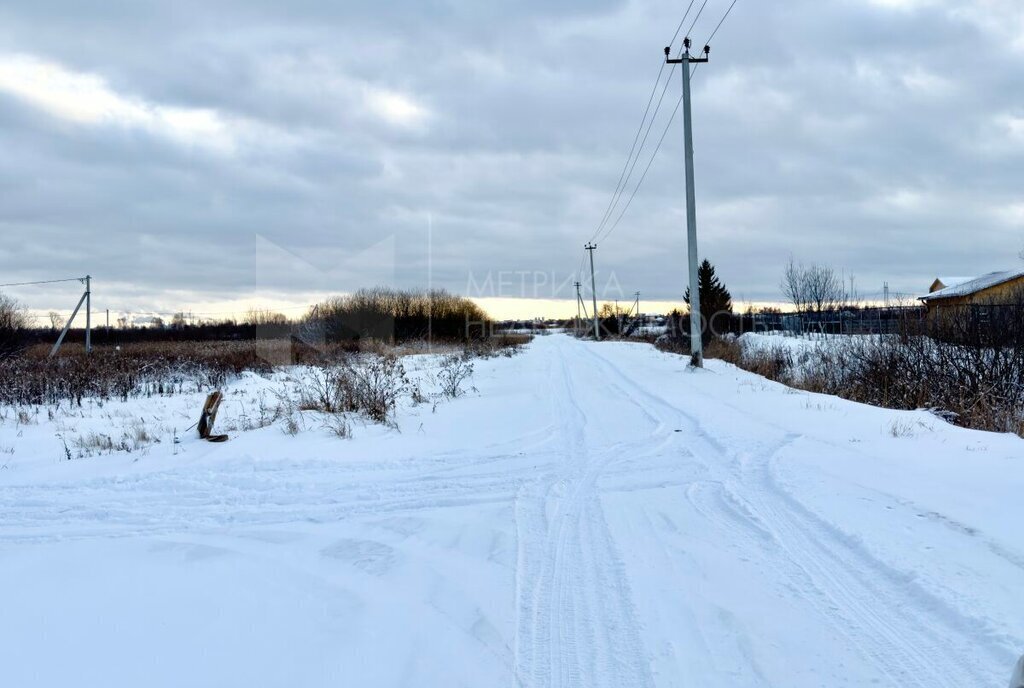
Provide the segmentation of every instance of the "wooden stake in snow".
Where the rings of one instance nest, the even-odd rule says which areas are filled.
[[[200,420],[198,424],[198,430],[200,438],[213,442],[225,442],[228,438],[228,434],[223,434],[215,435],[211,433],[219,406],[223,398],[223,393],[218,390],[209,394],[205,402]]]

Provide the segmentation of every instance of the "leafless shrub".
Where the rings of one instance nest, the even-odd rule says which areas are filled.
[[[464,393],[463,385],[473,375],[473,365],[466,356],[448,355],[443,358],[437,375],[438,381],[442,394],[450,398],[455,398]]]
[[[377,422],[384,423],[389,422],[398,400],[408,391],[409,382],[404,366],[398,357],[391,353],[383,355],[363,355],[356,364],[349,363],[345,370],[343,393],[346,410],[358,412]]]
[[[304,410],[314,410],[329,414],[352,412],[357,413],[377,422],[389,423],[398,399],[412,390],[401,359],[392,353],[382,354],[364,354],[349,357],[341,363],[309,367],[299,390],[299,409]]]
[[[320,411],[326,413],[336,413],[346,410],[348,382],[346,378],[348,373],[346,367],[339,365],[308,366],[306,372],[302,377],[303,382],[299,389],[299,409]]]
[[[915,424],[909,421],[900,419],[896,419],[889,425],[889,434],[895,438],[900,438],[913,437],[915,434]]]
[[[346,416],[341,414],[334,414],[325,417],[324,426],[326,429],[338,438],[347,439],[352,436],[351,425]]]
[[[532,340],[533,336],[526,334],[511,334],[505,333],[466,342],[464,346],[465,356],[485,359],[500,356],[509,358],[523,351],[526,345]]]
[[[75,438],[72,443],[78,449],[77,458],[85,458],[99,454],[110,454],[116,452],[125,452],[129,453],[142,450],[158,441],[151,435],[143,422],[138,421],[131,426],[125,429],[117,439],[107,433],[90,432]],[[65,446],[67,457],[71,458],[70,450]]]
[[[426,403],[428,400],[427,396],[423,392],[419,383],[410,383],[410,397],[414,405],[418,405]]]
[[[742,346],[739,358],[728,361],[740,367],[766,378],[786,384],[795,384],[794,374],[796,363],[792,351],[782,346],[775,346],[765,349],[751,350]]]
[[[682,337],[667,333],[664,333],[654,338],[654,344],[657,349],[667,353],[687,356],[691,355],[689,337]]]
[[[926,409],[942,419],[970,428],[1024,434],[1024,338],[1024,324],[1003,324],[996,335],[990,331],[979,340],[966,319],[954,319],[934,326],[932,336],[909,334],[831,340],[826,344],[808,348],[796,354],[781,346],[764,349],[743,348],[739,359],[730,361],[745,369],[763,376],[804,390],[829,394],[881,407],[907,410]],[[1016,327],[1023,331],[1016,333],[1009,331]]]
[[[0,404],[55,404],[68,399],[79,406],[85,398],[126,400],[138,396],[168,395],[188,391],[201,391],[222,386],[228,379],[245,371],[268,374],[274,367],[265,359],[260,341],[245,342],[172,342],[139,344],[124,347],[95,349],[91,355],[69,351],[50,359],[44,351],[35,350],[0,360]]]
[[[716,337],[711,340],[703,352],[707,358],[719,359],[731,363],[738,365],[742,359],[743,351],[741,346],[735,337]]]
[[[126,435],[130,441],[133,449],[141,449],[160,440],[151,435],[144,421],[140,419],[135,422],[129,429]]]
[[[92,432],[78,437],[73,442],[75,447],[80,450],[80,455],[90,455],[94,453],[109,453],[114,451],[115,445],[113,438],[109,435],[101,433]],[[127,450],[127,444],[123,448]]]
[[[295,436],[302,430],[302,418],[299,412],[299,404],[297,398],[290,393],[289,389],[286,388],[277,390],[274,394],[276,399],[275,412],[278,418],[283,419],[282,426],[282,430],[286,435]]]
[[[282,425],[282,429],[284,433],[291,436],[295,436],[300,432],[301,428],[297,415],[293,414],[286,415]]]

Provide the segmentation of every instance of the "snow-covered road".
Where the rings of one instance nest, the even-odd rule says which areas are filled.
[[[0,478],[0,685],[23,686],[714,686],[1003,686],[1024,643],[1024,440],[952,428],[922,412],[893,412],[789,390],[713,360],[706,371],[687,371],[684,360],[638,344],[595,344],[558,335],[537,338],[523,355],[477,363],[476,392],[451,403],[403,409],[400,433],[365,427],[349,442],[311,431],[291,438],[273,427],[242,434],[223,446],[188,441],[177,453],[154,451],[140,460],[114,455],[73,462],[10,460]],[[16,427],[0,424],[0,445],[17,446]]]

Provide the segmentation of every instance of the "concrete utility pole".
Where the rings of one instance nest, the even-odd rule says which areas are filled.
[[[680,64],[682,79],[684,122],[687,222],[690,298],[690,321],[691,365],[698,368],[703,367],[702,327],[698,278],[698,260],[696,226],[693,150],[690,79],[690,64],[708,62],[709,46],[703,48],[704,57],[691,57],[689,50],[692,42],[688,37],[684,39],[684,55],[678,59],[670,59],[671,47],[665,47],[666,64]]]
[[[86,298],[86,318],[85,341],[85,349],[86,353],[92,353],[91,334],[91,276],[87,275],[85,278],[86,288],[85,296]]]
[[[593,251],[597,248],[597,244],[587,243],[584,248],[590,253],[590,260],[592,284],[593,312],[593,321],[595,342],[600,340],[599,324],[596,299],[596,281],[595,277]]]
[[[48,357],[54,357],[58,352],[76,316],[84,303],[86,305],[87,315],[85,338],[85,343],[86,353],[91,352],[91,344],[89,314],[89,304],[91,293],[91,278],[88,276],[79,280],[85,283],[86,287],[71,315],[65,323],[63,328],[51,350]]]

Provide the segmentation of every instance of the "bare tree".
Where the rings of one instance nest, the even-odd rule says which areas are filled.
[[[0,330],[11,332],[27,328],[29,323],[29,318],[24,306],[14,299],[4,294],[0,293]]]
[[[807,297],[805,273],[806,271],[802,265],[798,265],[791,256],[785,268],[780,287],[784,295],[793,305],[797,312],[805,312],[807,305]]]
[[[20,331],[29,327],[29,316],[23,305],[12,298],[0,293],[0,358],[5,357],[21,346],[21,338]]]
[[[62,329],[64,325],[65,321],[62,315],[55,311],[50,311],[48,314],[51,326],[51,329],[56,330]]]
[[[289,320],[286,315],[266,309],[250,309],[247,312],[243,322],[250,325],[275,325],[279,326],[288,324]]]
[[[799,312],[821,312],[836,309],[843,304],[843,282],[832,267],[814,264],[806,267],[802,264],[797,264],[791,256],[785,268],[780,287],[783,293]]]
[[[835,310],[842,305],[843,297],[843,287],[841,279],[831,267],[815,264],[807,268],[804,273],[804,280],[806,289],[805,296],[807,303],[812,311],[819,313],[825,311]]]

